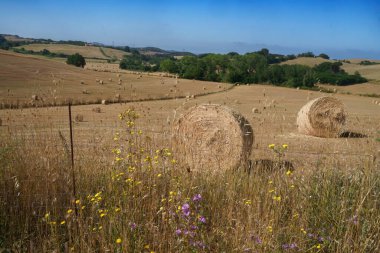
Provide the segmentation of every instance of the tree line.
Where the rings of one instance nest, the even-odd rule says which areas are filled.
[[[278,63],[297,58],[295,55],[287,55],[271,54],[268,49],[263,49],[259,51],[241,55],[234,52],[226,54],[204,54],[196,56],[187,56],[177,59],[173,57],[163,56],[157,55],[151,56],[134,53],[125,57],[120,63],[120,68],[125,69],[141,71],[161,71],[176,74],[181,78],[230,83],[268,83],[279,86],[312,88],[316,83],[326,83],[340,85],[346,85],[368,81],[357,73],[351,75],[347,73],[341,68],[342,62],[325,62],[313,67],[297,64],[290,65]],[[297,55],[299,56],[316,57],[310,52]],[[321,54],[323,58],[328,59],[328,55]]]

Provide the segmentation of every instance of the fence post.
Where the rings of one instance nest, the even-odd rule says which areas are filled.
[[[72,121],[71,104],[70,102],[68,106],[69,112],[69,119],[70,133],[70,137],[71,155],[71,164],[72,176],[73,188],[73,192],[74,202],[76,199],[76,182],[74,164],[74,157],[73,140],[73,134]],[[75,204],[75,212],[77,216],[77,209]]]

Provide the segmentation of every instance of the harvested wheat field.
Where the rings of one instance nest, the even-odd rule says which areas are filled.
[[[297,112],[310,100],[325,96],[323,93],[260,85],[238,86],[226,92],[218,94],[212,94],[194,99],[180,99],[114,104],[100,107],[102,112],[96,112],[97,105],[73,106],[73,115],[83,114],[83,121],[74,123],[74,127],[77,151],[91,156],[90,150],[107,150],[113,145],[112,137],[116,132],[120,132],[124,129],[118,118],[118,114],[132,107],[140,114],[140,118],[136,122],[144,133],[148,134],[154,143],[167,146],[171,146],[172,128],[176,121],[191,107],[202,104],[221,104],[239,112],[248,120],[254,132],[255,140],[250,158],[251,160],[276,158],[272,151],[268,148],[269,143],[278,145],[287,144],[289,147],[285,158],[300,167],[305,166],[313,166],[326,163],[339,164],[349,167],[362,166],[363,162],[377,162],[380,150],[380,142],[375,140],[380,137],[380,114],[379,105],[373,103],[371,98],[351,95],[333,94],[332,96],[337,98],[344,103],[347,116],[344,127],[340,138],[321,138],[298,133],[297,126]],[[41,133],[57,135],[59,130],[67,134],[68,128],[68,107],[51,107],[49,108],[34,108],[19,110],[0,110],[0,116],[3,120],[2,134],[28,133],[33,136]],[[252,113],[252,107],[258,108],[259,113]]]
[[[30,44],[28,45],[24,45],[17,48],[23,48],[26,50],[32,50],[36,52],[42,51],[42,50],[46,49],[53,53],[61,53],[69,55],[77,53],[81,54],[84,58],[89,58],[108,59],[114,57],[118,59],[122,59],[124,55],[129,54],[120,50],[95,46],[84,46],[64,44]]]
[[[127,73],[100,72],[74,67],[60,62],[43,59],[12,53],[5,51],[0,51],[0,74],[2,78],[0,80],[0,104],[2,108],[40,106],[67,104],[70,100],[73,104],[83,104],[100,103],[103,99],[111,102],[154,99],[161,99],[191,96],[224,90],[232,86],[226,84],[221,85],[217,83],[207,82],[200,82],[189,80],[180,80],[170,77],[165,77]]]

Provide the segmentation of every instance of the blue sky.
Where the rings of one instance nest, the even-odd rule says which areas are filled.
[[[335,58],[345,58],[362,57],[380,59],[380,0],[374,0],[269,0],[263,1],[221,0],[217,1],[205,0],[184,1],[180,0],[132,1],[118,1],[114,0],[70,1],[37,0],[31,1],[2,0],[0,14],[0,33],[15,34],[26,37],[49,38],[56,40],[79,40],[117,45],[142,46],[156,46],[164,49],[183,50],[199,53],[211,52],[222,53],[233,51],[243,53],[267,47],[271,52],[287,54],[311,51],[317,54],[324,52]]]

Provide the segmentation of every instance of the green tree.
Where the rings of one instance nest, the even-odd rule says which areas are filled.
[[[324,59],[330,59],[330,58],[327,54],[323,53],[322,53],[317,56]]]
[[[160,70],[164,72],[174,73],[178,73],[179,68],[178,67],[175,61],[170,59],[165,59],[160,62]]]
[[[86,62],[83,56],[78,53],[76,53],[76,54],[68,56],[66,63],[72,65],[74,65],[78,67],[82,67],[83,68],[86,64]]]

